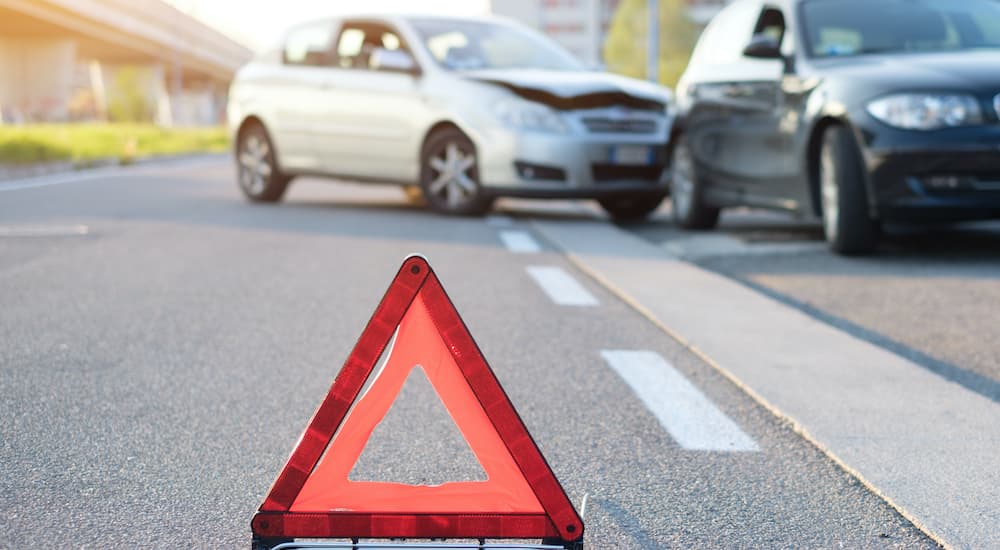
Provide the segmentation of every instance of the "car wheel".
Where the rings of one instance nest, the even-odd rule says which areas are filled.
[[[684,136],[680,135],[676,139],[672,152],[671,162],[672,170],[671,184],[672,214],[676,224],[685,229],[712,229],[718,224],[720,209],[706,205],[703,197],[704,191],[703,183],[698,177],[692,153]]]
[[[492,204],[492,198],[488,196],[479,183],[477,158],[475,148],[471,140],[456,128],[447,128],[434,133],[428,140],[423,150],[421,164],[420,185],[427,203],[434,211],[455,215],[481,215],[487,212]]]
[[[865,184],[865,173],[857,145],[849,129],[842,126],[834,126],[825,131],[820,152],[819,173],[820,196],[825,237],[831,249],[840,254],[862,254],[872,251],[878,243],[879,224],[871,218]]]
[[[609,198],[599,200],[599,204],[611,216],[614,221],[623,223],[640,221],[646,218],[659,207],[666,195],[661,193],[653,195],[628,195]]]
[[[255,124],[246,128],[241,132],[238,140],[237,159],[238,182],[242,191],[247,198],[255,202],[276,202],[281,199],[286,190],[291,178],[281,173],[277,165],[274,150],[266,131],[262,126]]]

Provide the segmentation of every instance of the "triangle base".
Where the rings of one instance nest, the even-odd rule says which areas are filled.
[[[545,513],[535,514],[417,514],[332,512],[314,513],[279,512],[257,512],[252,521],[252,532],[258,537],[313,538],[468,538],[491,539],[559,539],[560,535]]]

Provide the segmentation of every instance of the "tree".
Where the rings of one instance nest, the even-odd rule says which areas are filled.
[[[604,48],[604,59],[610,71],[625,75],[643,79],[647,77],[648,21],[648,0],[622,0],[615,12]],[[674,86],[686,67],[701,28],[687,17],[687,0],[659,0],[659,79],[662,84]]]
[[[111,99],[108,109],[110,119],[115,122],[148,122],[152,120],[152,104],[143,85],[144,77],[147,81],[149,76],[137,68],[128,66],[120,68],[115,76]]]

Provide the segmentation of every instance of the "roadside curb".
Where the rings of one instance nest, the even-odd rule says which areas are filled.
[[[995,526],[1000,522],[1000,472],[995,469],[995,450],[1000,443],[1000,428],[994,420],[1000,413],[998,404],[901,357],[837,329],[729,279],[668,255],[667,251],[614,227],[590,222],[535,222],[535,229],[579,269],[610,290],[780,418],[939,544],[959,549],[996,546]]]

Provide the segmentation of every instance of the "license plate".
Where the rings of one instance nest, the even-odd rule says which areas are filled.
[[[642,146],[624,145],[626,146],[615,146],[610,149],[610,163],[618,165],[648,165],[652,163],[652,147]]]

